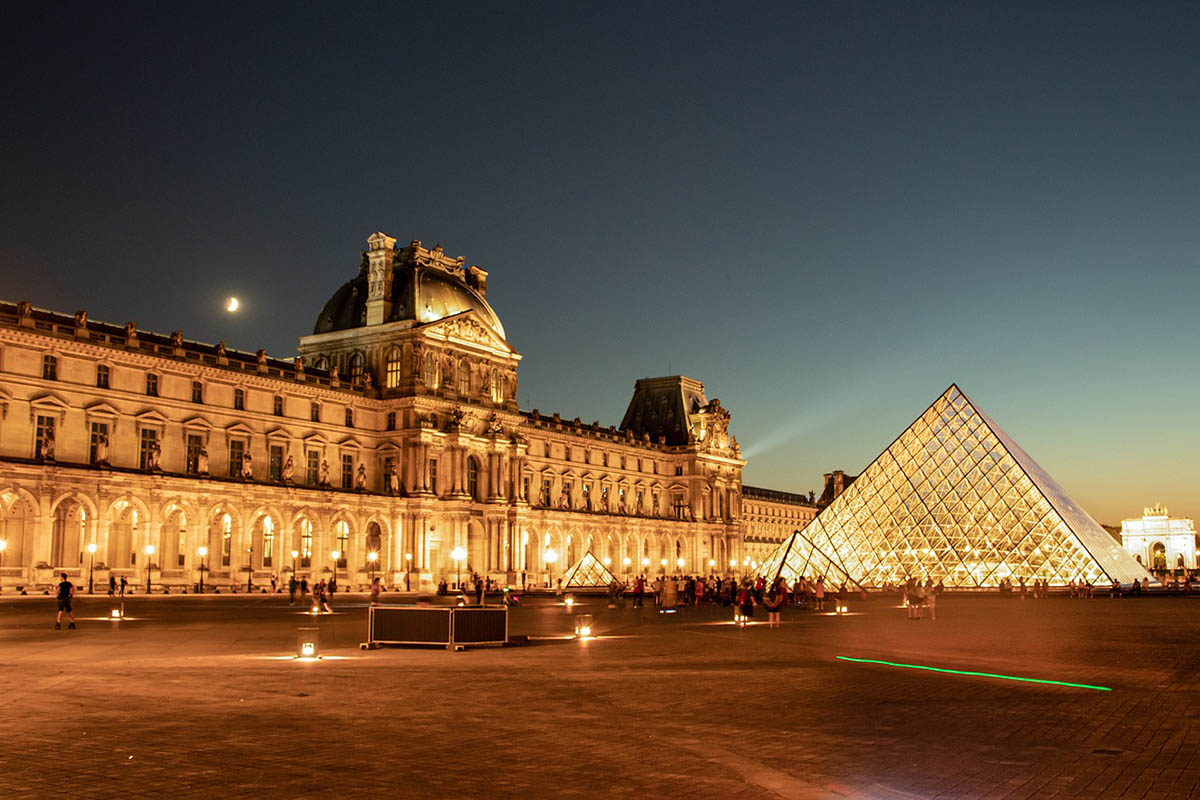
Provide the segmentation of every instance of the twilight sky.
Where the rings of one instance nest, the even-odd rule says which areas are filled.
[[[698,378],[733,412],[733,429],[749,458],[745,482],[796,491],[819,490],[823,471],[859,471],[951,382],[957,382],[1101,522],[1113,523],[1158,500],[1179,514],[1199,516],[1197,302],[1200,280],[1200,4],[1166,3],[487,4],[60,3],[8,5],[0,34],[5,122],[0,127],[0,297],[120,323],[289,356],[331,292],[355,274],[366,235],[380,228],[405,242],[416,237],[489,270],[489,299],[522,354],[520,406],[618,424],[637,377],[681,373]],[[220,305],[230,293],[242,297],[246,313],[231,318]]]

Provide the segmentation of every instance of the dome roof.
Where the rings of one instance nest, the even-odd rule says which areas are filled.
[[[447,271],[437,267],[425,267],[405,259],[394,264],[389,313],[385,322],[412,320],[422,324],[431,322],[473,309],[503,339],[506,334],[497,315],[479,292]],[[366,326],[366,305],[368,293],[368,278],[364,268],[357,277],[341,286],[323,307],[314,327],[314,335]]]

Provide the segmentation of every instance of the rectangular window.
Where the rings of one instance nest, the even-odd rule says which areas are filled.
[[[245,406],[245,392],[241,389],[235,389],[233,397],[233,406],[235,410],[244,410]]]
[[[97,445],[101,439],[107,439],[108,435],[108,424],[101,422],[92,422],[90,425],[89,450],[89,463],[95,463],[97,455]]]
[[[221,562],[222,566],[227,567],[231,565],[232,536],[231,527],[227,525],[222,535],[221,550]]]
[[[157,430],[146,428],[142,428],[140,432],[139,441],[139,468],[144,470],[149,468],[151,463],[151,454],[157,441]]]
[[[320,422],[320,404],[314,401],[310,405],[310,420],[314,422]]]
[[[51,442],[51,453],[53,450],[53,442],[55,438],[55,417],[38,415],[36,419],[36,431],[34,451],[35,458],[44,456],[43,447],[47,442]]]
[[[96,388],[109,389],[110,369],[107,365],[98,365],[96,369]]]
[[[683,467],[678,465],[675,468],[675,476],[679,476],[683,475]]]
[[[636,510],[640,512],[642,510],[644,502],[644,490],[638,489],[636,493]]]
[[[341,454],[341,488],[346,489],[353,489],[354,458],[353,454]]]
[[[547,506],[551,505],[551,478],[543,478],[541,496],[541,503],[543,506]]]
[[[687,509],[685,500],[682,494],[673,495],[672,502],[673,515],[677,519],[685,519],[687,515],[686,513]]]
[[[283,399],[280,395],[273,398],[273,414],[276,416],[283,416]]]
[[[319,480],[320,458],[318,450],[306,450],[306,481],[308,485],[316,486]]]
[[[523,479],[523,496],[528,502],[531,486],[531,480],[529,476],[525,476]]]
[[[272,445],[269,449],[269,480],[278,482],[282,479],[283,455],[283,447],[280,445]]]
[[[311,524],[306,519],[303,524],[300,549],[301,555],[300,566],[304,568],[311,568],[312,555],[313,537]]]
[[[400,384],[402,373],[402,359],[398,353],[389,357],[386,363],[385,382],[386,388],[390,389],[397,388]]]
[[[273,567],[273,559],[275,540],[275,533],[274,520],[269,516],[263,518],[262,559],[262,567],[269,568]]]
[[[438,461],[435,459],[431,459],[429,463],[430,485],[430,489],[436,496],[438,493]]]
[[[203,403],[203,384],[198,381],[192,381],[192,403]]]
[[[186,470],[190,473],[197,473],[199,468],[199,459],[200,453],[203,448],[203,437],[198,434],[188,434],[186,442]]]
[[[153,373],[147,373],[145,385],[145,394],[149,396],[159,396],[159,376]]]
[[[386,415],[385,422],[385,430],[390,431],[394,431],[396,427],[396,416],[395,412],[390,412]]]
[[[345,427],[354,427],[354,414],[353,409],[349,408],[345,408]]]
[[[43,379],[48,380],[57,380],[57,358],[50,355],[43,356]]]
[[[387,481],[389,480],[388,476],[391,475],[392,471],[396,463],[395,457],[384,457],[383,464],[383,477],[381,481],[382,486],[381,488],[386,491],[389,487]],[[393,490],[399,487],[392,487]]]
[[[245,450],[245,442],[241,440],[230,440],[229,447],[228,476],[233,477],[240,477],[243,457]]]

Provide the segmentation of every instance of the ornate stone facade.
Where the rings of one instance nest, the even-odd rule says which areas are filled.
[[[741,451],[729,431],[730,414],[694,380],[680,376],[639,380],[621,427],[520,410],[515,403],[519,354],[508,343],[500,321],[485,300],[487,272],[415,242],[399,249],[391,236],[370,236],[358,276],[335,292],[292,361],[186,340],[180,332],[164,335],[31,307],[0,302],[0,537],[7,542],[1,574],[4,586],[46,586],[60,569],[83,581],[107,582],[109,574],[176,588],[194,585],[203,569],[207,585],[237,587],[295,573],[362,585],[374,572],[390,583],[429,584],[462,568],[512,583],[551,581],[589,549],[622,578],[640,573],[726,571],[748,559],[743,495]],[[753,506],[771,538],[801,526],[807,505],[764,495]],[[468,554],[459,566],[450,557],[457,546]]]

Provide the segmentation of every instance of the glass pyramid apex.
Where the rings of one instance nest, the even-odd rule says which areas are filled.
[[[567,570],[563,577],[563,588],[588,588],[607,587],[616,579],[610,571],[588,550],[578,562]]]
[[[996,587],[1004,579],[1046,580],[1059,586],[1072,581],[1118,581],[1125,584],[1152,578],[1091,516],[956,385],[950,386],[802,531],[801,554],[813,550],[854,581],[869,586],[899,585],[909,577],[939,579],[952,588]],[[790,539],[781,546],[780,561],[805,557],[791,555],[797,543]],[[763,564],[774,566],[775,553]]]

